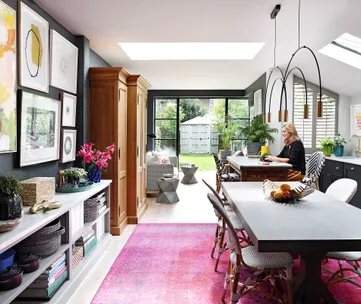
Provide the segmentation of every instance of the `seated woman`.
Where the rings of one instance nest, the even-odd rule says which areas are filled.
[[[280,154],[276,157],[274,156],[270,156],[266,157],[266,160],[288,163],[293,166],[293,170],[289,170],[288,175],[288,181],[297,181],[301,180],[304,176],[305,172],[305,150],[302,142],[295,128],[294,124],[288,123],[283,126],[282,130],[282,134],[284,138],[284,147]]]

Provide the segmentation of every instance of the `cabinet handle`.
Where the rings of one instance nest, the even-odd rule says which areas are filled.
[[[120,160],[121,151],[120,150],[120,146],[118,149],[118,159]]]
[[[354,170],[354,167],[351,167],[351,170]]]

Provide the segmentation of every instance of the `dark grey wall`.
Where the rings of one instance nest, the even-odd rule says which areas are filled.
[[[265,98],[266,90],[266,80],[267,82],[266,76],[267,78],[266,73],[264,73],[255,81],[248,87],[246,88],[245,93],[249,98],[251,107],[254,103],[254,98],[253,93],[260,89],[262,89],[262,109],[264,109],[264,107],[266,96]]]
[[[78,58],[79,58],[78,69],[77,106],[77,120],[76,124],[77,136],[77,147],[88,140],[87,118],[88,90],[88,69],[92,66],[110,66],[105,61],[89,48],[89,40],[83,36],[74,36],[64,27],[31,0],[23,0],[24,3],[49,22],[49,29],[53,29],[78,47],[79,51]],[[18,144],[18,152],[14,153],[0,154],[0,174],[11,174],[20,180],[36,176],[56,176],[59,169],[73,166],[72,162],[62,164],[58,161],[55,161],[19,168],[18,163],[18,156],[20,149]],[[58,99],[62,90],[50,86],[48,94],[30,89],[17,85],[17,89],[26,91],[56,99]],[[18,0],[15,0],[4,0],[2,1],[17,11]],[[20,133],[19,122],[18,124],[18,134]],[[17,41],[19,41],[19,37],[17,34]],[[17,46],[17,51],[20,49]],[[18,103],[18,109],[20,108]]]

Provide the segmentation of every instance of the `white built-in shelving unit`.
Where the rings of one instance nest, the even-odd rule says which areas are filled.
[[[74,193],[57,193],[52,200],[63,203],[61,208],[52,210],[48,212],[40,212],[33,214],[29,214],[29,207],[24,207],[24,216],[19,225],[10,231],[6,232],[0,234],[0,253],[12,247],[56,219],[60,219],[61,225],[65,227],[66,231],[62,238],[62,244],[56,253],[49,257],[40,260],[40,266],[38,270],[32,273],[23,275],[22,284],[17,288],[7,291],[0,291],[0,304],[15,303],[15,298],[65,252],[67,256],[68,274],[68,278],[52,298],[51,303],[66,303],[66,297],[69,297],[69,290],[73,289],[74,281],[82,280],[82,276],[86,274],[97,259],[101,253],[101,249],[110,237],[110,214],[109,209],[111,180],[103,180],[99,183],[95,184],[87,191]],[[94,229],[97,240],[96,246],[89,255],[83,258],[76,268],[72,269],[72,247],[76,240],[91,227]],[[99,214],[96,220],[88,223],[84,223],[84,201],[105,190],[106,202],[107,208]],[[22,301],[21,303],[35,303]]]

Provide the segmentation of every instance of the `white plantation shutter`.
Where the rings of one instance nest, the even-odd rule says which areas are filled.
[[[325,137],[333,137],[336,133],[336,99],[333,98],[326,95],[322,95],[323,107],[323,117],[317,117],[316,124],[316,148],[321,148],[320,140]],[[319,94],[317,94],[317,98],[319,98]]]
[[[302,140],[305,147],[306,153],[311,153],[321,148],[320,144],[320,140],[326,136],[333,137],[337,132],[337,109],[338,95],[327,91],[323,89],[322,102],[323,100],[323,117],[317,117],[317,101],[319,98],[319,93],[318,95],[319,87],[307,82],[308,103],[309,109],[309,118],[304,120],[304,106],[306,99],[306,94],[303,80],[296,77],[294,77],[294,98],[293,121],[300,137]]]
[[[312,113],[313,105],[313,90],[307,87],[308,97],[309,115],[309,119],[304,119],[304,106],[306,99],[306,94],[304,85],[296,84],[295,82],[294,87],[294,104],[293,117],[293,121],[298,133],[301,138],[304,145],[305,149],[312,149],[312,127],[313,117]]]

